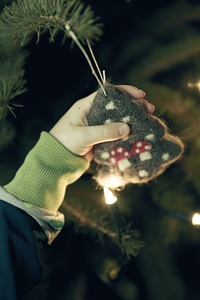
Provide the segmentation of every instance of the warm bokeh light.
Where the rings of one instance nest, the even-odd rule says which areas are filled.
[[[197,87],[200,91],[200,81],[196,83],[188,83],[188,87]]]
[[[104,187],[103,190],[104,190],[105,202],[106,204],[110,205],[114,204],[117,200],[117,197],[113,195],[112,191],[108,188],[106,187]]]
[[[194,213],[192,219],[192,224],[195,225],[200,225],[200,214],[198,213]]]
[[[99,186],[103,187],[107,187],[110,189],[115,190],[119,190],[123,189],[126,184],[126,179],[119,175],[120,174],[111,173],[107,173],[104,171],[99,171],[97,176],[95,178]]]

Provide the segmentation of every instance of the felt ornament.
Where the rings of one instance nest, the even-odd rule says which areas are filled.
[[[180,138],[170,134],[166,125],[162,120],[154,115],[147,113],[145,106],[142,102],[134,98],[125,91],[111,84],[104,83],[104,90],[99,88],[88,116],[88,125],[99,125],[114,122],[126,122],[130,127],[130,132],[128,136],[122,139],[116,141],[100,143],[94,146],[94,160],[97,164],[97,171],[94,177],[99,186],[105,186],[112,189],[118,189],[132,183],[137,184],[148,182],[159,175],[171,164],[180,158],[183,152],[184,146]]]

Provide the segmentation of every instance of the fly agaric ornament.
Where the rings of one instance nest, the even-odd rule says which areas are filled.
[[[99,125],[114,122],[126,122],[130,127],[130,133],[126,138],[116,141],[101,143],[94,147],[94,160],[97,164],[97,172],[94,177],[99,185],[114,189],[124,186],[131,183],[143,183],[151,180],[159,175],[171,164],[180,158],[184,150],[184,146],[180,138],[170,134],[167,127],[164,122],[157,117],[153,115],[148,114],[144,105],[139,101],[120,88],[110,84],[104,84],[105,94],[100,87],[97,93],[90,111],[88,115],[88,125]]]

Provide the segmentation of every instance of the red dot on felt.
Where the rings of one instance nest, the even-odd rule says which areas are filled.
[[[116,164],[121,160],[129,158],[131,156],[129,151],[126,147],[118,146],[116,147],[115,147],[111,150],[110,155],[110,162],[114,164]]]

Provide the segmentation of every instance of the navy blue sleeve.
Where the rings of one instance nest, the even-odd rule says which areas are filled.
[[[39,240],[46,243],[46,239],[41,228],[35,220],[25,212],[5,202],[0,200],[0,300],[14,300],[21,299],[23,295],[27,293],[32,287],[38,283],[42,276],[42,270],[38,254],[38,244],[40,244]]]

